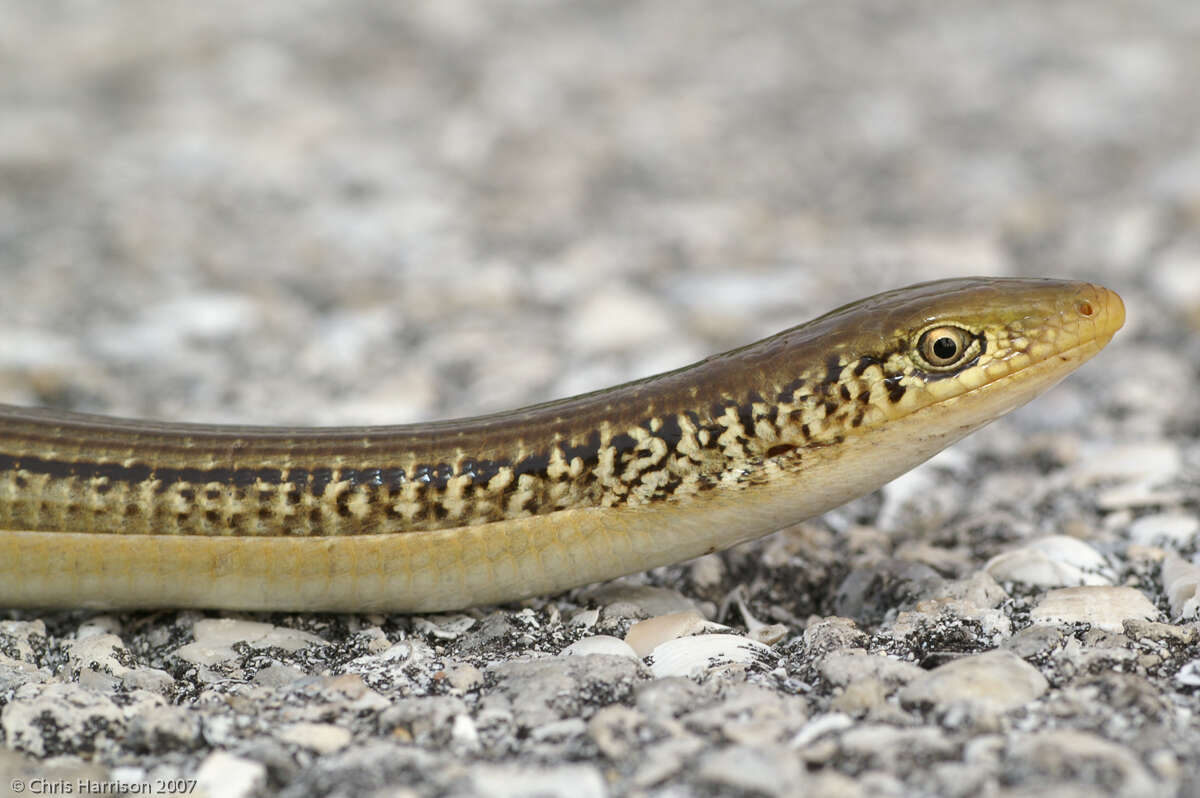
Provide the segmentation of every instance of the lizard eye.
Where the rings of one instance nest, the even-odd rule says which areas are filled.
[[[969,331],[954,326],[940,326],[928,330],[921,334],[917,342],[916,349],[922,363],[935,371],[949,370],[965,360],[967,355],[974,347],[976,340]]]

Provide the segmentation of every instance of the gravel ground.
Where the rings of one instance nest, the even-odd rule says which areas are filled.
[[[725,554],[514,606],[432,617],[0,611],[0,790],[312,796],[506,795],[1153,796],[1200,794],[1200,569],[1195,564],[1200,518],[1200,6],[1193,2],[826,3],[286,2],[0,2],[0,401],[183,420],[329,424],[412,421],[492,411],[652,373],[770,333],[864,294],[925,279],[971,274],[1057,276],[1102,281],[1125,296],[1130,321],[1110,348],[1062,386],[870,497]]]

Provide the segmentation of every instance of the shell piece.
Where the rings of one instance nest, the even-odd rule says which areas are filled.
[[[1191,660],[1183,665],[1175,675],[1175,680],[1180,684],[1190,687],[1200,687],[1200,660]]]
[[[1044,587],[1062,587],[1086,585],[1112,585],[1116,580],[1115,574],[1103,556],[1095,548],[1075,538],[1059,535],[1052,535],[1033,541],[1018,549],[995,556],[985,565],[984,570],[998,582],[1013,582]]]
[[[1149,515],[1138,519],[1131,524],[1128,531],[1129,538],[1132,542],[1143,545],[1166,545],[1181,547],[1190,544],[1200,533],[1200,517],[1179,512]]]
[[[747,636],[766,645],[773,645],[786,637],[789,631],[788,626],[781,624],[767,624],[757,619],[750,611],[744,599],[742,587],[740,585],[730,594],[742,616],[747,629]]]
[[[561,656],[584,656],[594,654],[601,654],[621,656],[640,661],[640,655],[624,641],[613,636],[605,635],[596,635],[580,639],[561,651]]]
[[[704,632],[727,631],[729,627],[710,622],[698,611],[690,610],[661,615],[641,621],[632,625],[623,640],[641,657],[647,656],[658,646],[667,641]]]
[[[1048,682],[1038,670],[1010,651],[997,650],[970,656],[944,664],[918,677],[900,691],[900,702],[907,706],[932,706],[944,710],[956,704],[976,707],[982,710],[1003,713],[1027,704],[1044,694],[1049,688]]]
[[[1178,618],[1189,618],[1196,617],[1200,608],[1200,567],[1181,558],[1173,553],[1169,553],[1164,557],[1161,569],[1161,579],[1173,615]]]
[[[1052,625],[1078,623],[1088,623],[1096,628],[1115,633],[1123,632],[1123,621],[1134,619],[1153,620],[1158,616],[1158,609],[1139,591],[1133,588],[1121,586],[1084,586],[1059,589],[1048,592],[1031,612],[1030,617],[1034,624]]]
[[[758,664],[767,667],[773,667],[777,659],[775,652],[767,646],[742,636],[729,634],[707,634],[669,640],[656,647],[646,659],[652,675],[657,678],[672,676],[696,677],[721,666],[733,663]]]

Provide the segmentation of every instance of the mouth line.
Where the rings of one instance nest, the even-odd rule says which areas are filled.
[[[986,389],[1001,385],[1023,376],[1027,376],[1033,371],[1057,358],[1071,359],[1073,355],[1087,348],[1094,348],[1093,354],[1101,350],[1110,341],[1117,330],[1113,330],[1105,335],[1095,335],[1081,342],[1034,361],[1016,370],[995,379],[969,389],[961,393],[930,404],[926,408],[935,408],[947,402],[966,397]],[[1083,362],[1081,361],[1076,366],[1063,373],[1060,378],[1065,378]]]

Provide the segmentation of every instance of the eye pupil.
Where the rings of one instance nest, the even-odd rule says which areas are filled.
[[[916,357],[925,367],[938,371],[947,371],[956,367],[968,357],[975,347],[972,333],[957,326],[946,325],[933,328],[922,333],[915,343]]]
[[[932,351],[937,358],[944,360],[948,360],[952,358],[957,354],[958,348],[957,342],[952,337],[944,336],[937,339],[933,344]]]

